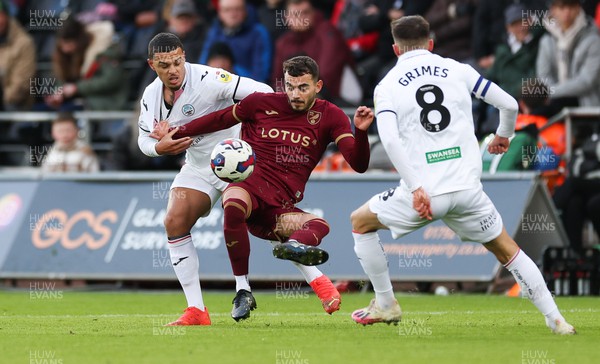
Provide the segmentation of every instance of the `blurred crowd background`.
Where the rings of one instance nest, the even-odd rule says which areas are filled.
[[[468,63],[519,100],[521,113],[517,127],[521,132],[513,143],[533,148],[513,148],[516,154],[499,162],[484,154],[485,167],[497,170],[535,169],[536,155],[524,156],[522,152],[539,153],[540,141],[547,147],[543,152],[560,160],[570,142],[575,149],[586,140],[577,136],[566,142],[563,124],[544,125],[565,107],[600,107],[600,8],[598,1],[562,0],[379,0],[265,0],[80,0],[0,0],[0,111],[5,112],[0,124],[0,166],[37,166],[43,162],[57,136],[48,120],[28,122],[18,119],[23,111],[59,111],[58,121],[70,120],[75,128],[82,125],[68,113],[79,111],[136,111],[140,94],[156,76],[147,65],[147,44],[154,35],[163,31],[175,33],[183,40],[187,62],[206,64],[271,84],[276,91],[282,91],[282,61],[296,55],[309,55],[319,63],[325,86],[320,96],[348,110],[360,104],[372,105],[373,88],[396,62],[391,46],[390,21],[408,15],[420,14],[430,22],[435,53]],[[181,158],[147,159],[136,150],[136,115],[130,118],[95,118],[85,137],[91,153],[99,155],[98,169],[107,170],[178,169]],[[499,117],[496,110],[474,99],[473,108],[477,137],[482,140],[496,129]],[[383,151],[377,147],[376,130],[373,126],[373,168],[392,169]],[[334,155],[321,168],[346,170]],[[559,170],[559,164],[538,163],[538,168]],[[596,128],[584,128],[580,135],[595,135]],[[62,166],[66,170],[76,170],[80,167]]]

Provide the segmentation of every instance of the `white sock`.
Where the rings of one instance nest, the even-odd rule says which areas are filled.
[[[236,287],[236,292],[237,292],[243,289],[244,290],[251,292],[251,289],[248,280],[247,275],[235,275]]]
[[[375,293],[376,302],[379,307],[383,309],[390,309],[396,302],[389,274],[388,263],[385,253],[376,232],[361,234],[353,233],[354,243],[355,241],[354,250],[365,272],[368,276],[373,286]]]
[[[310,283],[317,278],[323,275],[323,273],[315,266],[307,266],[294,262],[292,262],[297,268],[303,276],[308,284],[309,283]]]
[[[309,283],[310,283],[315,279],[323,275],[323,273],[315,266],[307,266],[294,262],[292,262],[297,268],[303,276],[308,284]],[[270,241],[273,246],[280,244],[279,242],[275,241]]]
[[[187,302],[189,308],[193,306],[203,311],[205,310],[199,279],[199,264],[198,255],[193,243],[191,235],[186,236],[170,240],[168,245],[170,254],[171,262],[176,275],[183,289]]]
[[[520,249],[504,267],[511,272],[521,289],[522,294],[529,299],[546,318],[547,323],[554,329],[556,319],[564,320],[546,284],[540,271],[534,262]]]

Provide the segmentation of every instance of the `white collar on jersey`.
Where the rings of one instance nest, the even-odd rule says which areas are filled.
[[[413,57],[427,54],[431,54],[431,52],[427,50],[423,49],[416,49],[418,50],[414,50],[407,52],[404,53],[398,57],[398,63],[402,61]]]

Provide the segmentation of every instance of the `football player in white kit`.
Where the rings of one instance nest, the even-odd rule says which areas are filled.
[[[399,60],[395,66],[377,86],[374,96],[379,136],[385,149],[401,178],[400,186],[373,197],[351,215],[355,251],[374,288],[375,298],[368,307],[354,311],[352,315],[353,320],[364,325],[382,322],[398,322],[401,318],[401,309],[395,298],[390,280],[387,260],[377,233],[378,229],[390,229],[394,238],[399,238],[435,220],[441,219],[465,241],[481,242],[511,272],[525,294],[545,317],[547,326],[556,334],[574,334],[575,330],[561,315],[537,266],[518,246],[504,229],[501,216],[482,188],[481,181],[482,163],[472,117],[471,95],[500,109],[500,123],[495,137],[488,146],[489,153],[499,154],[507,151],[513,134],[518,108],[517,102],[497,85],[485,79],[470,66],[431,53],[433,42],[429,37],[429,24],[421,16],[407,16],[392,22],[393,48]]]
[[[239,100],[254,92],[274,92],[270,86],[250,79],[231,74],[223,70],[186,62],[184,49],[178,37],[170,33],[160,33],[151,40],[148,47],[149,58],[148,63],[158,76],[144,91],[141,101],[138,144],[143,153],[151,157],[181,153],[187,149],[185,164],[172,182],[165,222],[170,258],[177,277],[184,291],[188,306],[181,317],[169,325],[210,325],[210,317],[204,304],[199,281],[199,264],[198,257],[190,232],[197,220],[208,215],[212,207],[220,197],[227,184],[216,177],[210,169],[210,153],[217,143],[226,138],[239,137],[240,126],[196,137],[174,140],[170,137],[176,132],[176,128],[159,142],[149,136],[159,121],[167,120],[172,127],[179,127],[196,118],[232,105],[234,99]]]

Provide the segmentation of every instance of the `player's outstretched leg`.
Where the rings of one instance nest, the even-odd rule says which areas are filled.
[[[484,246],[496,256],[500,263],[502,263],[507,270],[509,270],[521,288],[523,293],[538,309],[545,317],[546,324],[554,334],[569,335],[577,333],[573,326],[568,323],[561,314],[537,266],[518,246],[503,227],[501,235]]]
[[[368,276],[375,292],[375,297],[367,307],[354,311],[351,316],[354,321],[361,324],[366,325],[377,323],[393,323],[397,324],[401,319],[402,312],[400,306],[395,298],[389,274],[387,259],[376,230],[386,228],[378,220],[376,215],[370,211],[367,203],[352,213],[351,218],[353,229],[354,249],[363,269]]]
[[[224,221],[224,235],[229,256],[236,282],[236,295],[232,302],[233,306],[231,314],[232,318],[236,321],[244,320],[250,317],[250,312],[257,308],[256,301],[251,292],[251,289],[247,278],[249,267],[250,244],[247,229],[246,220],[249,214],[251,202],[249,194],[241,188],[237,187],[226,190],[223,197]]]
[[[291,239],[277,246],[273,250],[274,257],[284,260],[289,260],[303,265],[310,266],[319,265],[324,263],[330,258],[326,251],[316,247],[304,244],[296,240]]]
[[[180,283],[184,291],[188,304],[188,306],[183,315],[177,320],[168,324],[170,326],[205,325],[211,325],[208,309],[204,305],[199,280],[199,262],[197,253],[193,243],[191,235],[188,234],[182,237],[169,238],[169,249],[171,262]]]
[[[339,292],[335,287],[329,278],[316,267],[314,266],[307,266],[294,262],[292,262],[297,268],[311,287],[320,300],[325,311],[329,314],[339,310],[341,305],[341,296]],[[281,243],[271,240],[271,244],[275,247]]]
[[[168,236],[168,246],[171,262],[176,275],[184,291],[188,306],[181,317],[168,325],[172,326],[187,325],[211,325],[208,309],[204,305],[199,278],[199,258],[189,231],[197,219],[209,210],[211,206],[210,198],[206,194],[196,190],[184,188],[174,188],[170,194],[167,214],[165,218],[165,226]]]
[[[303,265],[310,266],[319,265],[325,263],[329,258],[328,253],[324,250],[317,247],[320,243],[323,237],[329,233],[329,226],[325,220],[315,217],[305,222],[289,236],[289,240],[274,247],[273,254],[277,259],[290,260]],[[284,217],[293,220],[289,222],[282,222],[282,224],[294,224],[293,218],[300,218],[310,215],[302,213],[299,214],[290,214]]]

